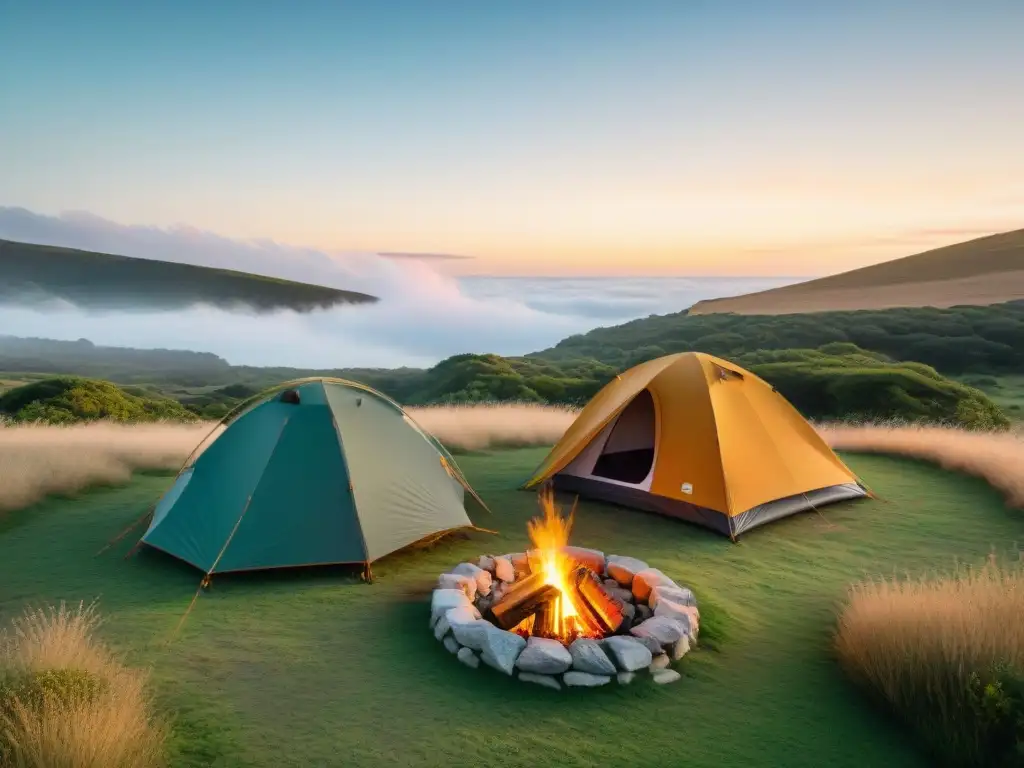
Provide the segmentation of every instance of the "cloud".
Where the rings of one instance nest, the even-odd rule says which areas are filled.
[[[189,349],[216,353],[236,364],[324,367],[428,366],[449,355],[465,352],[493,352],[512,356],[545,348],[574,333],[659,312],[680,311],[700,299],[747,292],[772,285],[771,281],[608,279],[557,280],[481,278],[460,280],[438,273],[427,260],[383,258],[375,253],[331,253],[272,242],[235,240],[187,226],[170,227],[124,226],[81,211],[50,217],[15,208],[0,208],[0,238],[239,270],[369,293],[382,299],[375,305],[348,306],[302,314],[286,311],[258,316],[203,306],[171,312],[139,312],[86,311],[59,300],[38,308],[0,306],[0,329],[11,335],[68,339],[87,338],[100,345]]]
[[[475,256],[450,254],[430,253],[390,252],[381,252],[377,254],[383,258],[396,259],[406,259],[430,261],[472,260]]]

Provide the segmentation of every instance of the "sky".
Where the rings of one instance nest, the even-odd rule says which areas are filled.
[[[50,216],[81,210],[120,225],[192,230],[241,241],[270,241],[315,251],[469,256],[430,260],[435,271],[456,276],[781,276],[826,274],[1024,225],[1024,9],[1021,0],[812,2],[533,0],[505,3],[406,0],[266,2],[0,0],[0,204]]]

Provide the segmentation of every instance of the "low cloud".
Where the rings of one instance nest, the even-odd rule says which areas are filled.
[[[146,348],[163,347],[213,352],[236,364],[312,367],[428,366],[454,353],[470,352],[518,355],[548,347],[568,335],[654,313],[679,311],[701,299],[747,292],[777,284],[771,280],[597,279],[565,280],[476,278],[460,280],[437,272],[428,259],[384,258],[374,253],[331,253],[266,241],[240,241],[186,226],[165,228],[121,225],[84,212],[46,216],[15,208],[0,208],[0,238],[238,270],[368,293],[381,298],[375,305],[345,306],[303,314],[286,311],[258,316],[202,306],[172,312],[138,311],[132,313],[88,311],[58,300],[38,308],[0,306],[0,330],[11,335],[68,339],[87,338],[97,344]]]

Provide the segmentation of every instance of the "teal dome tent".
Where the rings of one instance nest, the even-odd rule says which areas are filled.
[[[290,382],[256,397],[222,421],[223,431],[187,461],[170,489],[155,506],[147,529],[139,543],[161,550],[200,569],[208,577],[216,573],[333,564],[369,564],[397,550],[460,528],[474,528],[463,505],[466,491],[480,501],[449,454],[437,440],[422,430],[397,403],[369,387],[344,380],[321,378]]]

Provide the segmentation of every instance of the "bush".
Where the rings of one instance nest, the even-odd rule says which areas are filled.
[[[8,391],[0,397],[0,413],[17,422],[39,422],[57,425],[102,420],[123,422],[182,421],[196,421],[197,417],[175,400],[159,397],[143,397],[126,392],[110,382],[72,377],[60,377],[31,383]]]
[[[788,350],[761,352],[739,358],[738,362],[777,388],[806,418],[823,421],[892,421],[945,424],[969,429],[998,430],[1007,428],[1011,423],[1001,409],[981,391],[944,377],[929,366],[918,363],[884,362],[856,347],[829,344],[832,354],[819,350]]]
[[[93,636],[100,619],[93,606],[69,609],[63,605],[47,610],[28,610],[14,622],[11,630],[0,633],[0,765],[22,768],[151,768],[162,765],[167,731],[151,714],[151,705],[145,689],[146,675],[122,664]]]
[[[848,603],[840,616],[836,640],[837,655],[844,671],[911,726],[939,762],[950,765],[989,766],[1024,766],[1024,621],[1024,562],[1001,566],[991,559],[985,566],[930,580],[895,580],[861,583],[851,588]]]

